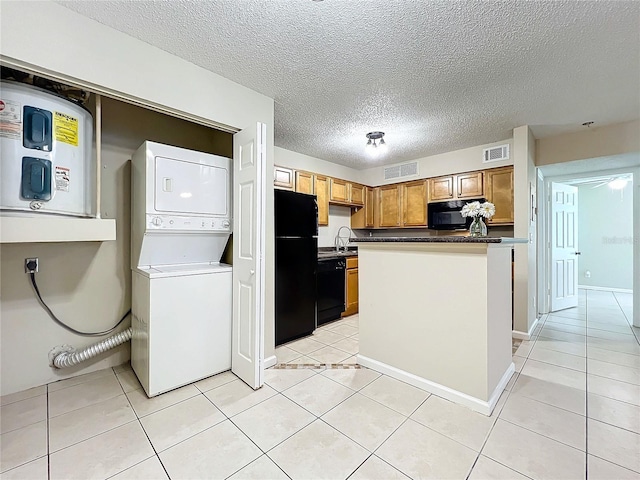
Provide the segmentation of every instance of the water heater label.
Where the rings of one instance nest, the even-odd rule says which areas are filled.
[[[0,137],[4,137],[18,140],[21,139],[22,133],[22,109],[20,103],[9,100],[0,100]]]
[[[57,166],[55,168],[55,189],[58,191],[69,192],[70,174],[70,169],[65,167]]]
[[[75,146],[78,146],[78,119],[64,113],[58,112],[54,112],[54,131],[56,140],[62,142]]]

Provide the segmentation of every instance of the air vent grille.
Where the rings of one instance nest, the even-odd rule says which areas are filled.
[[[418,163],[416,162],[409,163],[387,167],[385,167],[384,172],[384,179],[386,180],[399,178],[409,176],[414,176],[418,174]]]
[[[509,160],[509,144],[488,148],[483,150],[483,163],[496,162],[494,161]]]

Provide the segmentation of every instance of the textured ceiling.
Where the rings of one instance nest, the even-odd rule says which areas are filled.
[[[197,1],[176,0],[156,2],[134,1],[60,1],[62,5],[275,99],[275,145],[355,168],[394,163],[509,138],[514,127],[529,123],[538,137],[579,129],[584,121],[595,121],[597,126],[640,118],[640,1],[478,1],[466,2],[414,0],[231,0]],[[365,152],[366,132],[383,130],[389,147],[386,156],[372,160]]]

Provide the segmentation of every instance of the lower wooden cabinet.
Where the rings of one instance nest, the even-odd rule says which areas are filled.
[[[358,278],[358,257],[348,257],[346,260],[347,266],[345,276],[345,304],[346,308],[342,315],[344,317],[358,313],[359,307]]]

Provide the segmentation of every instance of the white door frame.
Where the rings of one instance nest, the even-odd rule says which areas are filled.
[[[583,179],[599,176],[603,176],[633,173],[634,204],[633,213],[635,243],[633,251],[634,255],[633,261],[634,265],[634,282],[633,286],[634,298],[634,315],[633,322],[634,326],[640,327],[640,243],[637,239],[640,239],[640,168],[631,166],[617,169],[596,169],[586,172],[555,176],[543,177],[543,192],[538,197],[538,218],[542,221],[538,221],[538,237],[542,244],[540,251],[543,255],[538,259],[542,270],[543,281],[538,284],[538,303],[540,313],[549,313],[550,307],[549,290],[551,286],[551,250],[550,246],[551,224],[551,217],[550,198],[552,182],[567,182],[572,180]]]

